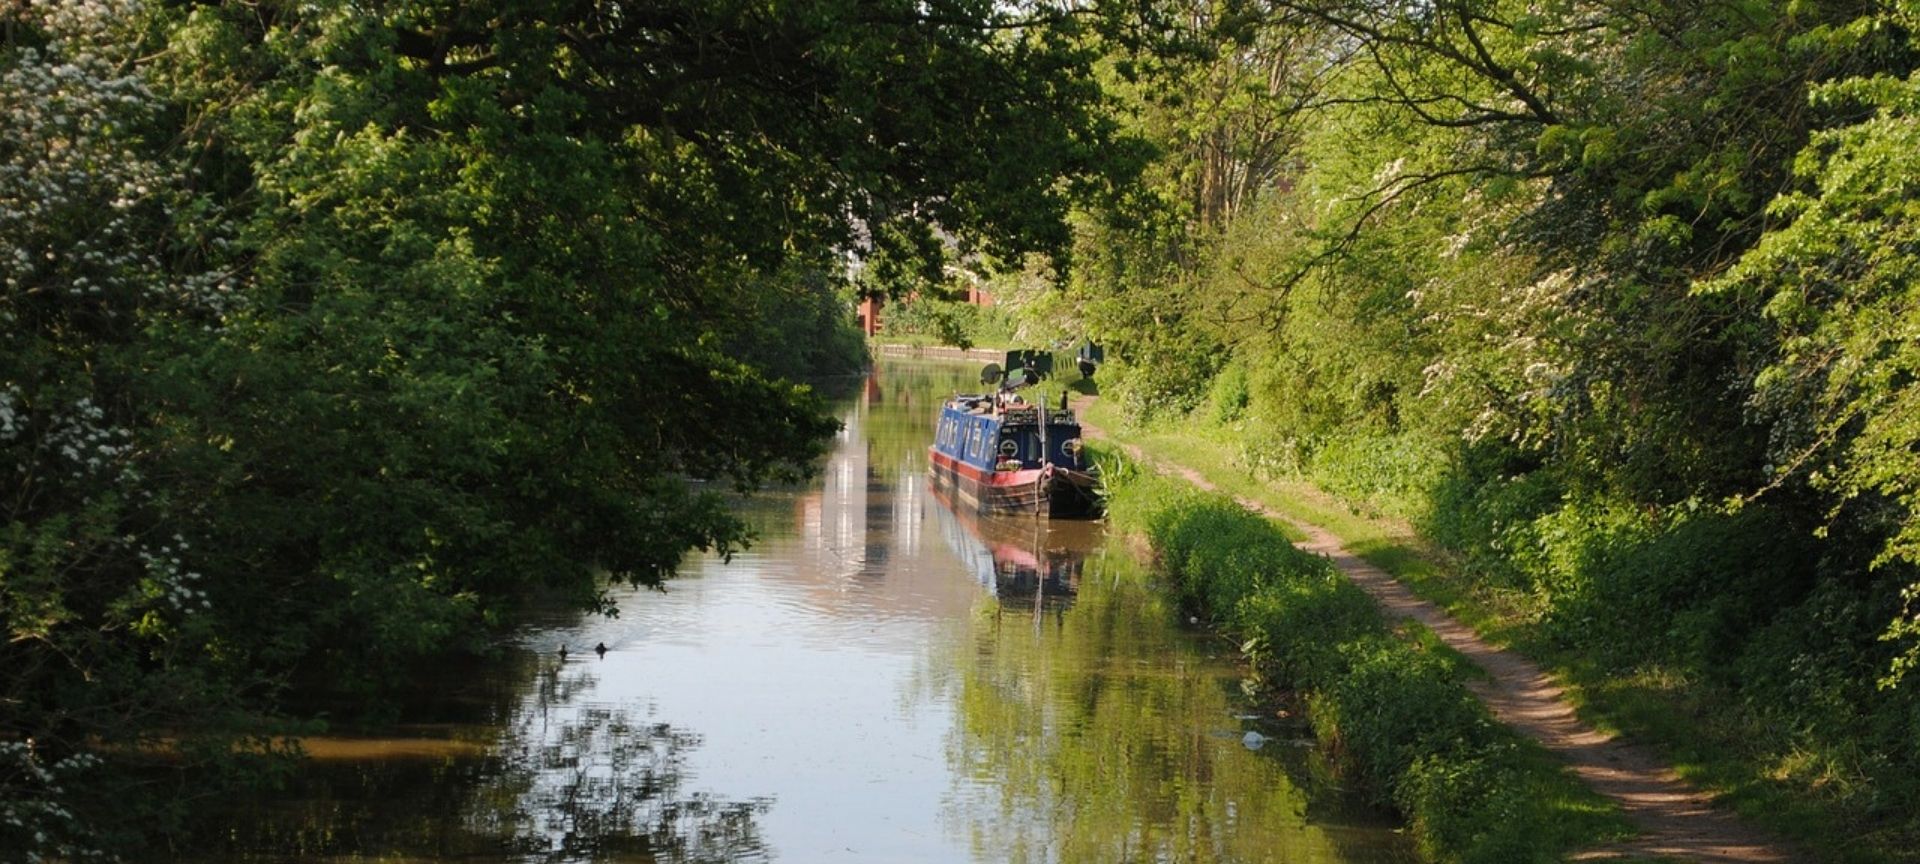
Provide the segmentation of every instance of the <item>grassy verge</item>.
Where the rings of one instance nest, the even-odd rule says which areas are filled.
[[[1201,424],[1177,428],[1128,429],[1112,405],[1098,404],[1087,414],[1114,438],[1198,471],[1223,490],[1262,503],[1291,518],[1327,528],[1355,553],[1388,572],[1492,641],[1519,651],[1553,672],[1565,685],[1582,718],[1598,728],[1632,736],[1657,748],[1684,778],[1713,793],[1748,820],[1796,840],[1818,860],[1846,862],[1920,861],[1906,820],[1874,812],[1873,796],[1858,792],[1864,781],[1829,766],[1847,763],[1796,741],[1792,731],[1767,721],[1765,712],[1722,690],[1702,683],[1693,672],[1670,665],[1647,665],[1626,669],[1608,666],[1577,646],[1552,639],[1526,598],[1489,581],[1417,535],[1407,524],[1368,513],[1303,481],[1258,479],[1233,459],[1241,448],[1225,429]]]
[[[1297,550],[1277,526],[1222,495],[1205,493],[1130,469],[1110,459],[1110,517],[1117,528],[1144,536],[1190,609],[1240,637],[1257,668],[1303,696],[1317,734],[1383,803],[1390,803],[1406,816],[1423,853],[1432,860],[1470,862],[1559,861],[1568,851],[1628,834],[1625,820],[1544,752],[1496,722],[1463,685],[1471,668],[1415,625],[1389,626],[1370,599],[1323,558]]]
[[[1472,602],[1471,589],[1455,580],[1445,551],[1421,540],[1407,523],[1372,515],[1303,481],[1258,479],[1232,460],[1240,447],[1216,426],[1174,429],[1129,429],[1116,406],[1098,401],[1087,412],[1088,419],[1115,439],[1196,470],[1225,493],[1258,502],[1294,520],[1319,526],[1338,536],[1347,549],[1413,587],[1425,599],[1434,602],[1496,642],[1505,644],[1507,633],[1484,603]]]

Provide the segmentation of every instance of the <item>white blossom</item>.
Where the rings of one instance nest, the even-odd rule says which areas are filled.
[[[121,56],[131,44],[115,31],[136,18],[135,0],[36,0],[25,7],[0,11],[0,17],[24,17],[49,37],[45,49],[19,48],[0,65],[0,127],[8,131],[0,146],[0,292],[0,309],[13,321],[29,300],[43,316],[46,295],[66,296],[73,305],[60,312],[87,311],[113,319],[131,314],[144,304],[172,305],[217,319],[229,313],[237,301],[228,279],[220,274],[170,275],[151,250],[150,220],[162,218],[185,170],[141,155],[132,128],[151,118],[162,106],[134,65]]]
[[[106,853],[81,840],[86,836],[85,828],[66,804],[67,790],[103,764],[98,757],[85,753],[77,754],[49,763],[31,740],[22,741],[0,741],[0,775],[10,776],[9,795],[0,796],[0,838],[25,844],[19,851],[27,862],[93,860],[106,860]]]
[[[179,272],[181,257],[168,250],[181,223],[173,210],[185,199],[186,166],[143,137],[164,107],[136,64],[138,0],[0,0],[0,28],[33,36],[0,44],[0,286],[0,493],[35,484],[54,494],[8,495],[8,500],[36,499],[45,507],[84,507],[114,493],[130,501],[151,502],[154,491],[138,469],[141,411],[96,382],[101,340],[138,338],[139,327],[172,319],[218,328],[243,296],[227,273]],[[71,811],[68,790],[81,787],[99,760],[84,754],[51,761],[29,740],[0,740],[0,846],[31,861],[78,861],[103,857],[84,840],[88,832]],[[132,525],[113,529],[106,546],[142,571],[132,599],[172,617],[196,614],[210,605],[184,536]]]

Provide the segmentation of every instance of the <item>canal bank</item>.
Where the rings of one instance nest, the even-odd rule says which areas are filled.
[[[1511,650],[1496,646],[1394,578],[1381,565],[1415,575],[1439,565],[1419,552],[1409,533],[1395,538],[1364,517],[1347,525],[1368,551],[1364,557],[1349,550],[1339,535],[1266,501],[1273,492],[1243,476],[1232,477],[1235,496],[1223,494],[1210,476],[1142,448],[1138,439],[1105,431],[1099,422],[1117,428],[1116,418],[1083,399],[1079,407],[1090,431],[1159,473],[1216,496],[1210,507],[1257,515],[1273,534],[1266,542],[1298,548],[1321,556],[1377,604],[1381,613],[1413,626],[1408,644],[1431,643],[1470,661],[1478,674],[1463,679],[1444,663],[1433,666],[1421,677],[1468,688],[1499,721],[1560,760],[1559,765],[1515,764],[1501,768],[1540,778],[1541,789],[1563,788],[1544,777],[1562,766],[1629,820],[1637,833],[1624,841],[1593,846],[1613,832],[1603,820],[1570,832],[1556,810],[1585,810],[1576,795],[1557,803],[1538,799],[1488,807],[1476,815],[1457,805],[1462,799],[1489,799],[1484,789],[1459,788],[1442,800],[1420,802],[1429,775],[1449,760],[1429,753],[1404,754],[1375,781],[1393,790],[1397,805],[1416,823],[1431,856],[1495,861],[1557,858],[1576,850],[1580,859],[1654,858],[1714,862],[1766,862],[1796,860],[1788,846],[1716,807],[1711,796],[1690,785],[1658,755],[1582,721],[1564,689],[1539,667]],[[1283,589],[1265,601],[1268,609],[1314,626],[1327,623],[1311,616],[1314,597]],[[1180,503],[1143,504],[1149,512],[1134,516],[1138,528],[1178,526]],[[1436,836],[1432,824],[1457,819],[1469,830],[1450,839]],[[1300,487],[1295,494],[1318,497],[1318,512],[1326,513],[1327,498],[1316,490]],[[1287,639],[1283,634],[1251,632],[1250,644]],[[1374,742],[1376,749],[1402,746],[1404,736]],[[1469,757],[1454,774],[1454,780],[1475,773]],[[1366,625],[1350,625],[1344,636],[1365,638]],[[1511,833],[1521,845],[1502,850],[1501,833]],[[1174,549],[1174,566],[1194,555],[1191,549]],[[1261,631],[1262,621],[1238,621],[1243,630]],[[1337,715],[1339,700],[1322,700],[1322,707]],[[1336,663],[1339,677],[1352,674],[1353,666]],[[1436,820],[1420,812],[1428,807],[1444,818]],[[1483,855],[1469,852],[1483,844]]]
[[[872,354],[878,359],[913,361],[947,361],[983,364],[1001,362],[1006,353],[1000,349],[978,348],[961,348],[952,346],[876,343],[871,346]]]

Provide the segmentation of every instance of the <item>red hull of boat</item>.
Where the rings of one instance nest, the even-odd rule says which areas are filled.
[[[988,472],[955,459],[934,448],[929,448],[930,471],[937,487],[952,494],[959,503],[986,514],[1031,514],[1066,518],[1091,516],[1097,508],[1093,477],[1089,474],[1054,467]]]

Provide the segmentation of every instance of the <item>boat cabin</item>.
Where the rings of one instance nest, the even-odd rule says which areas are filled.
[[[1080,448],[1080,425],[1069,411],[1048,411],[1011,393],[985,396],[960,395],[948,402],[942,411],[934,445],[937,451],[983,471],[1033,469],[1048,464],[1084,471],[1084,455]]]

